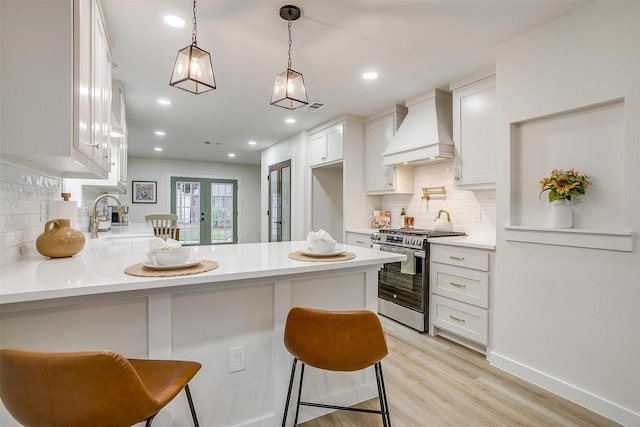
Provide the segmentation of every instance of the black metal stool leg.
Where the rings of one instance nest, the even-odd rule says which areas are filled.
[[[285,427],[289,406],[292,389],[295,373],[297,362],[297,358],[294,358],[291,371],[290,378],[286,400],[283,418],[282,425],[282,427]]]
[[[382,386],[380,380],[380,374],[378,366],[378,362],[374,366],[376,378],[378,395],[380,408],[380,413],[382,417],[383,427],[388,427],[387,424],[386,415],[385,417],[386,408],[383,396],[382,390]]]
[[[199,427],[199,425],[195,410],[195,409],[190,391],[189,386],[190,385],[186,384],[184,389],[187,396],[189,406],[191,414],[193,419],[194,425],[194,427]]]
[[[386,427],[391,427],[391,423],[387,398],[386,393],[381,362],[377,362],[375,366],[379,392],[380,403],[383,420],[383,425]]]
[[[145,427],[150,427],[152,423],[152,421],[156,414],[153,415],[146,419]]]
[[[301,370],[299,386],[297,402],[296,413],[294,422],[294,426],[297,426],[300,405],[301,403],[301,397],[302,385],[304,373],[305,364],[301,362]]]

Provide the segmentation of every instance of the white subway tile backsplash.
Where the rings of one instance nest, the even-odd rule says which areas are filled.
[[[496,190],[469,191],[457,189],[455,185],[452,160],[450,160],[414,167],[414,195],[386,195],[382,197],[382,209],[391,211],[391,228],[400,228],[400,213],[402,208],[406,209],[407,215],[415,217],[415,228],[423,228],[432,229],[436,217],[440,210],[446,210],[450,214],[455,231],[463,231],[471,235],[495,236],[496,200]],[[422,187],[437,187],[445,185],[446,193],[442,195],[438,194],[431,195],[429,200],[422,200]]]
[[[37,171],[10,163],[0,159],[0,248],[3,252],[0,256],[0,265],[5,265],[16,261],[22,256],[35,250],[35,239],[43,232],[46,219],[46,212],[48,201],[59,200],[62,189],[62,178],[43,174]]]

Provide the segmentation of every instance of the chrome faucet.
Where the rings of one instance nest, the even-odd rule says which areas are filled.
[[[93,204],[92,211],[91,233],[90,236],[91,239],[98,239],[98,232],[99,222],[97,214],[97,206],[99,202],[103,199],[108,197],[112,198],[116,201],[117,205],[118,212],[120,217],[124,215],[124,210],[119,199],[112,195],[108,194],[103,194],[96,199]]]

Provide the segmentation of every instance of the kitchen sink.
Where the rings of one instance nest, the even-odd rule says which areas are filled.
[[[145,234],[139,233],[141,234],[134,234],[119,233],[115,234],[109,234],[102,236],[100,234],[98,239],[103,241],[122,240],[132,240],[145,239],[149,239],[153,238],[153,235]]]

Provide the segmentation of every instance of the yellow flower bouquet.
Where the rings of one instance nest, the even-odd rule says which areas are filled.
[[[544,191],[549,191],[549,202],[565,199],[571,201],[571,197],[585,194],[585,190],[591,183],[588,176],[581,174],[573,169],[566,171],[557,169],[553,169],[548,177],[543,178],[539,183],[541,188],[540,197]]]

